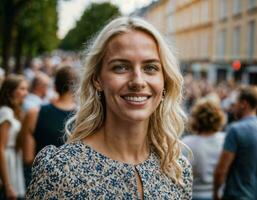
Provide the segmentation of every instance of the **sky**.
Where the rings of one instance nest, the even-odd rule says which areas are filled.
[[[87,5],[88,5],[93,2],[102,2],[105,0],[71,0],[69,1],[60,1],[59,7],[58,8],[59,18],[58,27],[59,25],[58,36],[59,38],[63,38],[68,31],[73,27],[75,26],[77,20],[79,20],[85,9]],[[110,0],[108,1],[118,6],[123,14],[126,15],[130,13],[136,9],[147,5],[153,0]]]

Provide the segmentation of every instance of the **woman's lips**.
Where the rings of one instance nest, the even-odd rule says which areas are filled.
[[[122,95],[124,96],[120,96],[128,103],[134,105],[144,105],[146,102],[150,97],[150,95]]]

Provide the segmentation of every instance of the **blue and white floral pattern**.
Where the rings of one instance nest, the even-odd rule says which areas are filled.
[[[138,172],[141,178],[143,186],[144,199],[156,199],[187,200],[191,199],[192,193],[192,179],[191,166],[185,158],[180,158],[180,163],[183,168],[183,186],[175,184],[172,180],[161,171],[159,159],[156,153],[152,151],[148,159],[142,163],[137,165],[133,165],[127,164],[113,160],[97,152],[87,145],[79,141],[64,145],[58,148],[51,146],[45,147],[37,156],[34,162],[32,171],[33,175],[33,179],[27,191],[26,199],[46,199],[50,200],[65,199],[83,200],[86,199],[123,199],[125,200],[140,199],[137,189],[136,174]]]

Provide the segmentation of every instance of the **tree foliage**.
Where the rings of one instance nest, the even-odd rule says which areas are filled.
[[[94,36],[110,19],[120,15],[119,9],[114,5],[108,2],[104,2],[106,3],[93,3],[88,7],[87,7],[79,21],[77,22],[75,27],[68,32],[66,36],[62,41],[60,47],[61,49],[70,50],[80,50],[82,49],[84,44]]]
[[[46,51],[50,51],[57,47],[58,43],[58,39],[56,34],[58,29],[57,22],[58,18],[57,13],[57,0],[41,0],[39,1],[35,1],[24,9],[24,11],[21,16],[22,21],[20,22],[19,31],[24,32],[23,38],[25,50],[25,54],[30,56],[34,56],[39,53],[45,52]]]
[[[0,34],[1,40],[3,41],[1,45],[2,49],[2,64],[8,74],[11,71],[8,62],[11,56],[14,56],[16,61],[16,72],[21,72],[22,70],[20,61],[22,56],[33,56],[44,51],[49,51],[57,47],[58,41],[56,34],[57,30],[57,19],[58,21],[57,12],[57,0],[2,0],[3,2],[0,9],[0,31],[4,34]]]

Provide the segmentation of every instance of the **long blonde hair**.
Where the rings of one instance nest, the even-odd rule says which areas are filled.
[[[108,42],[115,36],[126,33],[132,30],[139,30],[149,34],[154,38],[157,44],[164,71],[166,93],[162,102],[151,116],[148,131],[149,142],[154,146],[156,152],[160,158],[161,169],[177,183],[182,183],[182,169],[178,161],[181,153],[181,144],[179,140],[180,135],[184,129],[184,122],[185,116],[180,106],[182,94],[183,79],[178,66],[177,61],[173,54],[158,31],[149,23],[139,18],[131,17],[121,17],[112,21],[105,26],[88,49],[85,56],[84,67],[84,71],[81,84],[77,92],[79,99],[78,103],[79,108],[75,116],[68,121],[66,128],[68,135],[68,142],[80,140],[94,133],[104,122],[104,102],[101,101],[97,94],[97,90],[93,85],[93,77],[98,75],[101,69],[101,64],[106,48]]]

